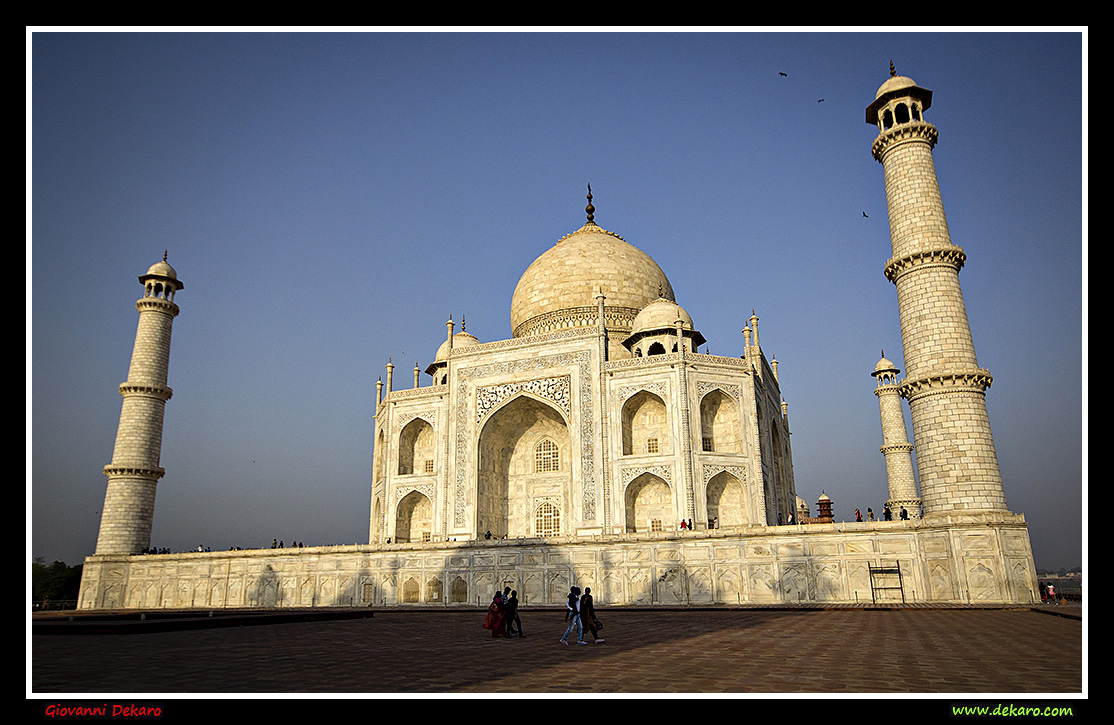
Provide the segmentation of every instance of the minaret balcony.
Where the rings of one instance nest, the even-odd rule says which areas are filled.
[[[911,122],[896,125],[880,133],[873,143],[871,150],[873,156],[877,161],[882,162],[884,154],[901,143],[910,141],[925,142],[932,148],[936,145],[938,138],[938,131],[933,124],[922,121],[909,121]]]

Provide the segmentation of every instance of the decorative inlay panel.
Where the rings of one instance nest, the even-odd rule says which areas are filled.
[[[673,481],[672,476],[672,466],[666,465],[653,465],[649,466],[636,466],[622,469],[621,474],[622,480],[622,484],[624,488],[633,480],[644,473],[650,473],[662,479],[671,485]]]
[[[619,401],[624,402],[633,395],[643,390],[648,391],[657,395],[664,401],[669,400],[667,383],[663,382],[650,382],[628,386],[624,386],[619,389]]]
[[[430,386],[389,391],[389,393],[384,392],[384,402],[389,398],[392,401],[397,401],[404,398],[430,396],[442,396],[448,393],[448,385],[438,385],[434,386]]]
[[[738,385],[734,385],[716,382],[700,381],[697,384],[697,398],[702,399],[705,395],[713,390],[718,389],[738,400],[741,398],[741,389]]]
[[[703,467],[703,481],[705,485],[716,475],[721,472],[726,472],[734,476],[741,482],[745,484],[747,481],[746,472],[746,468],[742,466],[719,465],[711,464],[705,464]]]
[[[590,327],[598,325],[598,306],[584,306],[558,310],[535,316],[519,324],[512,333],[515,338],[547,333],[565,328]],[[614,334],[629,333],[634,319],[640,310],[634,308],[618,307],[605,307],[605,326]]]
[[[567,415],[571,415],[571,401],[570,397],[571,381],[569,375],[477,388],[477,401],[476,422],[479,423],[503,401],[521,392],[529,392],[552,402]]]
[[[411,421],[416,418],[420,418],[435,427],[436,423],[436,411],[429,410],[415,412],[403,413],[396,418],[396,428],[402,428]]]
[[[394,497],[396,506],[405,496],[414,491],[417,491],[427,497],[432,504],[434,497],[435,483],[423,483],[421,484],[410,484],[396,487]]]

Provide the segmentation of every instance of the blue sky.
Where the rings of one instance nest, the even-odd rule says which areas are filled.
[[[396,388],[411,387],[414,363],[424,371],[443,339],[449,314],[484,342],[510,338],[509,303],[517,280],[533,259],[583,223],[586,185],[591,183],[597,223],[653,256],[715,355],[740,355],[744,321],[756,310],[763,350],[776,358],[789,413],[797,492],[813,506],[822,491],[833,497],[837,520],[885,501],[886,485],[873,368],[882,350],[903,369],[896,293],[881,272],[890,252],[882,169],[869,152],[877,131],[863,119],[890,66],[935,93],[926,117],[941,131],[934,157],[952,238],[969,256],[960,276],[980,365],[995,377],[986,397],[1010,510],[1026,515],[1038,568],[1081,565],[1086,531],[1086,34],[1069,32],[599,32],[29,33],[27,308],[28,554],[74,564],[93,552],[120,407],[137,321],[138,277],[166,251],[186,288],[178,294],[161,465],[151,545],[177,550],[266,546],[275,538],[312,545],[367,542],[375,384],[391,357]]]

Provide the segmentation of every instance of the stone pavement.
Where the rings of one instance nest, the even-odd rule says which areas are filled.
[[[1060,695],[1083,692],[1084,631],[1081,607],[997,609],[923,608],[747,608],[700,610],[599,609],[605,643],[563,646],[558,640],[565,627],[561,610],[522,609],[525,638],[494,639],[480,626],[486,616],[480,611],[375,609],[372,617],[116,634],[30,634],[30,698],[105,693],[122,695],[326,693],[358,696],[377,693],[827,693],[1040,693]]]

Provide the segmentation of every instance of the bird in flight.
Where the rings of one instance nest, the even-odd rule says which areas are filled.
[[[820,103],[824,102],[824,99],[822,98],[818,100],[818,103]]]
[[[863,210],[862,214],[864,218],[869,218],[867,214]]]
[[[786,77],[787,77],[787,73],[781,72],[779,72],[779,76]]]

